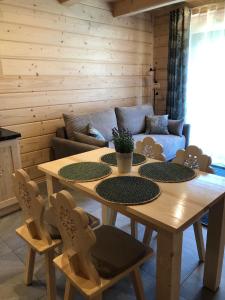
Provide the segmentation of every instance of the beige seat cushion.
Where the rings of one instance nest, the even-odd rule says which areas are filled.
[[[96,238],[97,240],[91,251],[92,254],[93,262],[101,277],[106,278],[111,278],[119,274],[128,268],[136,263],[145,256],[147,249],[142,243],[135,239],[130,235],[112,226],[103,225],[95,230]]]

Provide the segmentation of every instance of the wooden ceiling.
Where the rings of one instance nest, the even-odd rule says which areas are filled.
[[[155,10],[163,7],[167,7],[171,5],[182,3],[185,3],[191,7],[195,7],[205,5],[217,3],[225,3],[225,0],[103,0],[106,2],[111,2],[112,4],[112,8],[113,14],[115,17],[120,16],[133,15],[144,12],[149,11]],[[74,4],[79,3],[82,1],[80,0],[58,0],[60,3],[70,5]]]

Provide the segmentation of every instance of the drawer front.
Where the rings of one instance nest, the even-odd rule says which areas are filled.
[[[13,187],[12,174],[14,170],[13,159],[11,147],[9,145],[1,147],[0,148],[0,202],[4,201],[4,200],[12,198],[14,196]]]

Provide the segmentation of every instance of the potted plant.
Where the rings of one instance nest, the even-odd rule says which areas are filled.
[[[119,173],[129,173],[131,170],[132,163],[133,159],[134,141],[132,135],[128,130],[124,129],[118,130],[117,128],[113,128],[112,131],[113,138],[113,142],[115,146],[117,160],[117,164]]]

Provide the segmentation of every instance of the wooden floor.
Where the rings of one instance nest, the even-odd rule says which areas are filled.
[[[0,300],[35,299],[46,299],[46,293],[44,267],[42,257],[37,257],[37,262],[35,270],[35,276],[33,285],[29,287],[24,286],[23,277],[24,265],[26,249],[22,240],[15,235],[15,230],[20,224],[21,213],[17,212],[1,219],[0,220]],[[181,295],[180,300],[225,300],[225,262],[223,265],[223,272],[221,286],[217,293],[214,294],[202,287],[202,281],[204,264],[199,265],[193,230],[191,227],[184,233],[181,287]],[[127,278],[109,290],[104,295],[104,299],[111,300],[134,300],[135,298],[130,279]],[[150,262],[142,266],[141,272],[146,295],[146,299],[155,300],[155,256]],[[94,201],[90,201],[87,197],[79,192],[75,193],[78,204],[99,217],[101,212],[99,204]],[[62,274],[57,271],[57,299],[63,299],[65,280]],[[129,232],[129,220],[119,214],[116,225]],[[139,225],[139,234],[141,239],[143,234],[144,228]],[[156,250],[156,239],[153,239],[152,246]],[[41,185],[42,193],[46,194],[45,186]],[[79,294],[75,300],[83,299]],[[206,236],[206,229],[204,233]]]

